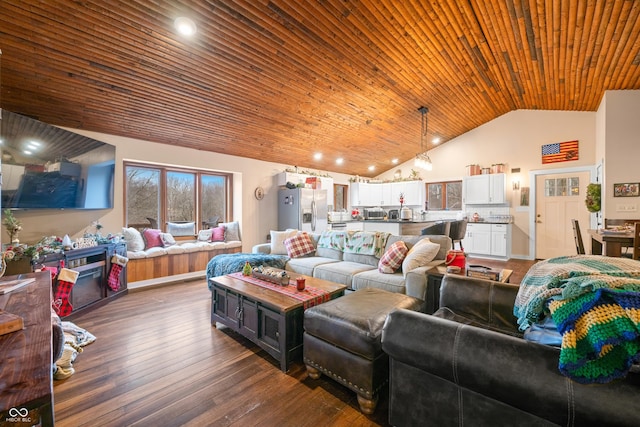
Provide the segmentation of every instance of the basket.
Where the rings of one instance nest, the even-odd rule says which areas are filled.
[[[290,278],[288,275],[284,276],[279,275],[275,276],[267,274],[263,274],[255,271],[252,272],[252,277],[265,281],[283,286],[288,286],[290,282]]]

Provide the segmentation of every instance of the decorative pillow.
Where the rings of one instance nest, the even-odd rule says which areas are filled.
[[[162,232],[158,229],[150,229],[148,228],[143,230],[142,234],[145,244],[145,250],[155,247],[164,247],[164,243],[161,237]]]
[[[173,236],[169,233],[161,233],[161,238],[163,242],[165,248],[176,244],[176,242]]]
[[[196,234],[195,229],[195,222],[176,223],[172,222],[167,222],[167,232],[175,236],[192,236]]]
[[[132,227],[128,228],[123,227],[122,231],[124,239],[127,244],[127,249],[130,251],[141,251],[145,249],[145,243],[143,238],[141,234],[137,229]]]
[[[212,233],[210,241],[214,242],[223,242],[225,241],[225,237],[226,231],[224,226],[218,226],[216,227],[211,229]]]
[[[287,253],[290,258],[296,258],[315,253],[315,248],[311,239],[309,235],[305,232],[298,232],[295,236],[287,238],[284,242],[284,246],[286,247]]]
[[[296,235],[299,231],[295,230],[278,231],[270,230],[271,242],[271,249],[270,253],[275,255],[277,254],[284,255],[288,255],[287,249],[284,244],[285,240]]]
[[[232,221],[234,222],[220,223],[219,222],[218,226],[225,226],[225,241],[241,241],[240,235],[239,224],[237,221]]]
[[[205,230],[199,230],[197,240],[200,241],[204,242],[208,242],[212,240],[212,229],[209,229]]]
[[[418,267],[425,266],[436,257],[440,248],[439,244],[431,242],[428,238],[423,238],[416,243],[408,252],[402,263],[402,267],[403,275],[406,275],[410,271]]]
[[[393,274],[396,270],[402,266],[402,263],[408,253],[408,249],[404,241],[397,241],[390,246],[380,259],[378,265],[378,270],[382,273],[389,274]]]

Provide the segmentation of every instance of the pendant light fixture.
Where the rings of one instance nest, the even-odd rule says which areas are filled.
[[[416,167],[423,169],[427,171],[431,171],[433,167],[431,160],[428,155],[424,144],[424,140],[427,134],[427,118],[428,108],[423,106],[418,108],[418,110],[421,114],[421,124],[420,147],[420,152],[416,156],[414,163]]]

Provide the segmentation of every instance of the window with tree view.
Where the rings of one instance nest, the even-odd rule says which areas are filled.
[[[427,184],[428,210],[462,210],[462,181],[451,181],[449,182],[436,182]]]
[[[231,174],[192,170],[129,163],[125,165],[126,222],[129,227],[143,228],[148,227],[166,230],[166,222],[181,224],[193,222],[198,225],[194,229],[210,228],[220,222],[225,222],[230,215],[230,196]]]

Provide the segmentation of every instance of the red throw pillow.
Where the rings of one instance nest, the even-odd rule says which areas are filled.
[[[145,242],[145,250],[150,248],[157,247],[164,247],[164,243],[161,234],[162,234],[161,230],[155,229],[144,229],[142,233],[143,238]]]
[[[295,258],[304,256],[315,252],[315,248],[311,239],[309,235],[305,232],[298,232],[295,236],[288,238],[284,240],[284,244],[286,248],[288,256],[291,258]]]
[[[211,239],[212,242],[224,242],[225,240],[225,227],[223,226],[218,226],[216,227],[211,229],[212,232]]]
[[[398,241],[393,243],[380,259],[378,266],[378,269],[381,273],[390,274],[394,273],[396,270],[402,266],[402,263],[408,253],[408,249],[406,245],[403,241]]]

